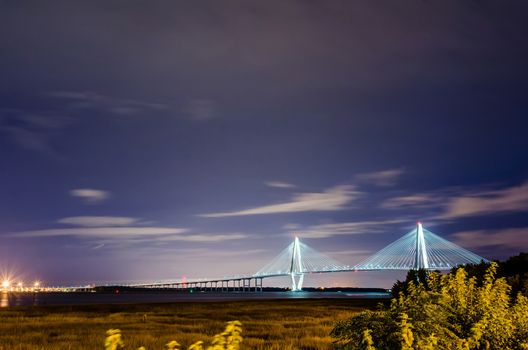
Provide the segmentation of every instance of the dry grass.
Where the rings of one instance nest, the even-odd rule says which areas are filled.
[[[363,309],[374,307],[377,302],[373,300],[347,300],[327,299],[325,300],[288,300],[221,302],[188,302],[165,304],[102,305],[98,306],[60,306],[9,308],[0,311],[0,350],[45,349],[55,350],[78,349],[102,349],[106,330],[113,328],[121,328],[126,349],[136,349],[140,346],[144,346],[149,350],[160,349],[171,340],[177,340],[184,348],[199,340],[209,341],[211,336],[222,331],[227,321],[240,320],[243,324],[244,349],[292,349],[319,350],[332,348],[332,339],[329,334],[335,322]]]

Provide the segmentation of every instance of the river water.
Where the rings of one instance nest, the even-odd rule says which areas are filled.
[[[49,293],[12,293],[2,292],[0,295],[0,307],[25,306],[60,305],[101,304],[140,303],[190,302],[197,301],[203,302],[212,301],[264,300],[277,299],[338,298],[371,299],[375,299],[390,298],[390,293],[368,292],[250,292],[240,293],[233,292],[225,293],[203,292],[191,293],[171,292],[133,292],[111,293],[76,292],[62,293],[57,292]]]

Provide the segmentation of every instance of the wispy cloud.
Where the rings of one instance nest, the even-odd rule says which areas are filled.
[[[24,149],[41,153],[57,159],[63,159],[52,146],[52,142],[58,134],[81,118],[84,111],[96,112],[100,114],[121,116],[122,115],[150,115],[154,112],[169,109],[168,105],[135,99],[117,98],[103,95],[95,92],[69,91],[54,91],[43,94],[52,102],[57,99],[60,104],[56,108],[50,107],[48,102],[42,109],[12,109],[0,108],[0,132],[9,136],[15,144]]]
[[[57,221],[58,223],[71,225],[75,226],[90,227],[121,226],[129,226],[138,223],[139,219],[131,217],[102,216],[79,216],[75,217],[70,217],[62,218]]]
[[[295,231],[302,228],[302,225],[301,225],[297,223],[288,223],[283,226],[284,231],[285,230],[291,231]]]
[[[220,242],[227,241],[244,239],[250,237],[246,234],[242,233],[225,233],[221,234],[207,233],[201,234],[192,234],[177,236],[170,236],[160,237],[163,242],[174,241],[199,242]]]
[[[294,188],[297,187],[293,184],[285,182],[277,181],[270,181],[265,183],[267,185],[265,186],[276,188]]]
[[[322,211],[331,211],[342,210],[352,201],[360,196],[360,192],[356,191],[355,187],[350,185],[343,185],[330,188],[322,192],[299,193],[294,195],[292,199],[286,202],[256,207],[237,211],[202,214],[199,216],[213,218],[239,216],[273,214],[299,212]]]
[[[110,194],[108,191],[101,190],[97,189],[85,188],[80,188],[76,189],[72,189],[70,192],[71,196],[80,198],[87,203],[92,204],[99,203],[109,198]]]
[[[201,232],[197,233],[187,228],[178,227],[148,226],[138,218],[129,217],[107,216],[79,216],[75,217],[68,217],[57,220],[58,223],[73,226],[66,228],[54,228],[7,233],[5,237],[27,238],[42,237],[53,237],[68,236],[92,240],[96,240],[97,244],[89,249],[99,249],[104,246],[109,247],[114,247],[118,244],[128,243],[133,244],[144,244],[149,245],[169,242],[174,241],[197,242],[215,242],[236,240],[248,238],[248,235],[240,232],[206,233]]]
[[[35,112],[16,109],[0,109],[0,131],[8,136],[16,144],[20,147],[27,150],[34,151],[56,158],[60,158],[51,145],[50,140],[57,133],[71,122],[70,118],[57,115],[56,113],[48,111]]]
[[[494,213],[515,212],[519,212],[528,211],[528,181],[518,186],[510,187],[498,190],[488,190],[449,198],[447,202],[445,212],[439,217],[447,219],[462,217],[475,216]]]
[[[350,222],[328,223],[308,226],[304,227],[299,226],[294,230],[303,238],[326,238],[335,236],[368,234],[384,232],[387,225],[393,225],[409,221],[406,219],[395,219],[393,220],[367,221]],[[290,231],[291,224],[288,224],[283,228]]]
[[[3,126],[1,130],[9,134],[9,135],[17,145],[27,150],[36,151],[50,155],[54,154],[49,143],[49,137],[46,133],[41,130],[32,130],[17,126]]]
[[[477,187],[451,187],[433,191],[402,195],[386,199],[381,203],[380,207],[393,210],[402,209],[428,209],[428,214],[431,219],[440,220],[450,220],[454,219],[492,214],[499,214],[528,211],[528,182],[524,182],[522,185],[499,188],[489,185]]]
[[[497,246],[501,246],[504,248],[513,248],[520,251],[528,249],[528,228],[524,227],[522,228],[512,228],[496,230],[478,230],[458,232],[452,235],[456,243],[462,246],[470,248],[475,248]]]
[[[135,226],[107,226],[103,227],[85,227],[57,228],[15,232],[4,235],[4,237],[21,238],[54,237],[63,237],[68,236],[95,240],[99,243],[91,249],[98,249],[104,246],[110,246],[113,244],[121,244],[127,242],[133,244],[146,244],[148,245],[178,241],[185,242],[193,242],[210,243],[237,240],[248,238],[248,234],[240,233],[194,233],[190,230],[186,228],[171,227]]]
[[[355,177],[362,182],[376,185],[377,186],[386,187],[395,185],[399,177],[405,173],[404,168],[398,168],[394,169],[390,169],[379,171],[360,174]]]
[[[72,236],[94,238],[110,238],[150,236],[173,235],[185,233],[189,229],[172,227],[120,227],[110,226],[108,227],[85,227],[63,228],[57,228],[38,230],[24,231],[7,234],[6,237],[44,237],[67,236]]]
[[[184,258],[195,259],[199,258],[205,260],[215,260],[225,258],[231,258],[235,256],[245,256],[266,255],[269,251],[262,249],[240,249],[242,250],[224,249],[221,250],[213,248],[209,248],[205,247],[180,249],[171,247],[146,247],[141,251],[145,254],[151,255],[153,254],[173,256],[176,254],[180,258]]]
[[[442,203],[445,203],[445,195],[438,195],[431,193],[418,193],[416,194],[406,195],[390,198],[382,202],[380,206],[386,209],[405,209],[410,207],[415,208],[422,208],[435,207]]]
[[[211,119],[215,117],[216,111],[216,105],[214,101],[209,99],[191,99],[188,103],[183,110],[183,113],[191,119],[193,120],[202,121]]]
[[[191,99],[179,106],[173,103],[160,103],[137,98],[126,98],[110,96],[94,91],[55,91],[45,92],[41,95],[47,99],[45,106],[39,109],[16,109],[0,108],[0,133],[8,135],[16,145],[27,150],[34,151],[62,160],[62,156],[54,149],[52,141],[65,129],[88,115],[114,116],[117,121],[121,117],[164,115],[167,110],[182,117],[197,120],[205,120],[215,118],[217,109],[216,103],[209,99]]]
[[[119,115],[133,115],[148,111],[158,111],[167,109],[170,107],[164,104],[146,101],[138,99],[119,98],[113,97],[90,91],[54,91],[46,94],[51,97],[59,99],[67,103],[66,107],[71,110],[79,111],[80,110],[97,110]]]

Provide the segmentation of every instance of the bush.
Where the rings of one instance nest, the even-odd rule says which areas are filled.
[[[457,269],[455,273],[442,276],[435,272],[428,274],[427,283],[409,283],[406,292],[393,299],[390,306],[376,311],[365,311],[345,321],[337,323],[331,334],[335,338],[338,345],[344,349],[365,349],[374,350],[413,349],[417,350],[436,349],[449,349],[464,350],[481,349],[528,350],[528,299],[520,293],[514,298],[510,297],[510,287],[504,278],[496,278],[497,264],[492,262],[481,281],[477,281],[477,277],[469,277],[464,267]]]
[[[238,321],[232,321],[227,323],[224,332],[214,335],[211,345],[204,348],[207,350],[238,350],[243,339],[241,335],[242,329],[242,324]],[[107,331],[107,336],[105,340],[105,350],[116,350],[126,347],[122,339],[121,331],[118,329],[111,329]],[[170,350],[179,350],[180,344],[174,340],[165,345],[165,349]],[[204,350],[203,341],[199,341],[189,346],[188,350]],[[143,346],[137,349],[140,350],[146,350]]]
[[[515,297],[520,291],[524,296],[528,297],[528,253],[520,253],[519,255],[513,256],[504,261],[497,261],[498,266],[497,271],[497,277],[504,277],[511,287],[510,295]],[[428,276],[430,272],[427,269],[409,270],[404,281],[397,281],[392,288],[393,295],[397,296],[401,293],[406,293],[409,283],[412,282],[415,284],[423,284],[428,291]],[[491,264],[483,261],[478,264],[469,264],[453,268],[450,273],[455,274],[459,267],[464,267],[469,277],[475,277],[479,287],[483,282],[485,275]]]

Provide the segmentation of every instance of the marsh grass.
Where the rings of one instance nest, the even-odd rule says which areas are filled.
[[[378,302],[374,300],[345,300],[328,299],[324,300],[287,300],[255,301],[155,304],[105,305],[95,306],[58,306],[9,308],[0,310],[0,350],[44,349],[48,350],[103,349],[107,329],[121,329],[125,349],[136,349],[142,345],[147,349],[163,349],[165,344],[175,339],[184,349],[199,340],[209,343],[214,335],[223,331],[227,321],[236,320],[243,322],[243,349],[282,349],[324,350],[332,348],[332,339],[329,335],[336,321],[348,318],[354,313],[368,308],[373,309]]]

